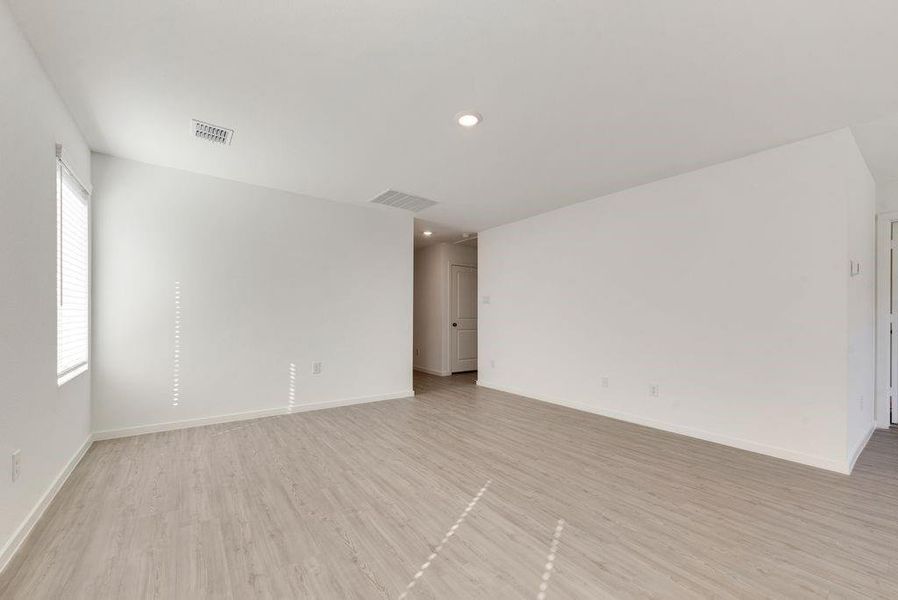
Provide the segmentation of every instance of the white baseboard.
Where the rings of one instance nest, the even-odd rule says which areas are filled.
[[[411,389],[404,391],[378,395],[328,401],[297,405],[289,413],[305,412],[361,404],[389,400],[407,398],[411,398],[415,396],[415,391]]]
[[[603,416],[695,438],[786,460],[844,474],[850,474],[851,466],[848,460],[841,461],[815,455],[811,455],[791,450],[694,428],[647,418],[636,414],[602,408],[584,404],[579,402],[547,397],[495,384],[478,381],[477,385],[496,390]]]
[[[448,376],[452,374],[451,372],[446,372],[419,366],[413,366],[413,370],[421,372],[438,376]]]
[[[303,412],[319,410],[415,396],[413,390],[377,395],[302,404],[290,408],[286,407],[280,407],[212,416],[185,420],[144,425],[100,431],[93,434],[93,439],[99,441],[133,436],[138,435],[168,431],[239,421]]]
[[[90,447],[93,441],[93,436],[89,435],[79,450],[71,458],[42,496],[23,522],[0,550],[0,573],[4,570],[27,538],[36,524],[40,519],[56,495]]]
[[[875,423],[872,423],[868,431],[861,439],[849,457],[848,470],[849,474],[853,470],[857,461],[873,434],[876,428]]]

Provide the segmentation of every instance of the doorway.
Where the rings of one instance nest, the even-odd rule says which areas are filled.
[[[477,239],[475,235],[466,235],[459,232],[442,234],[430,223],[426,223],[430,236],[419,235],[416,231],[414,261],[413,369],[419,372],[444,377],[457,373],[473,372],[477,370],[477,317],[478,307],[477,284]],[[420,226],[416,220],[416,230]]]
[[[875,417],[876,425],[881,428],[898,425],[898,212],[888,212],[877,215],[877,269],[876,348],[876,384]]]
[[[890,293],[889,314],[889,353],[890,357],[889,364],[890,369],[889,376],[889,396],[890,404],[889,409],[890,425],[898,425],[898,395],[896,391],[898,379],[898,321],[896,317],[898,313],[898,259],[898,221],[892,221],[890,229],[890,284],[889,289]]]

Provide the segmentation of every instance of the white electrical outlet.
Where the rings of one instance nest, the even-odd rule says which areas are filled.
[[[321,374],[322,370],[322,362],[318,361],[316,361],[312,363],[312,374],[315,375]]]
[[[861,412],[863,412],[864,408],[864,398],[862,395],[859,399],[859,407]]]
[[[21,471],[21,467],[20,450],[15,450],[12,454],[12,466],[11,473],[12,481],[15,482],[19,478]]]
[[[609,378],[607,377],[601,377],[600,384],[602,388],[608,388],[609,386]]]
[[[653,397],[657,397],[660,396],[660,386],[657,384],[651,384],[649,387],[649,395]]]
[[[495,368],[495,360],[490,360],[490,366],[491,368]]]
[[[491,302],[491,298],[489,297],[491,296],[486,295],[482,296],[482,304],[490,304]]]

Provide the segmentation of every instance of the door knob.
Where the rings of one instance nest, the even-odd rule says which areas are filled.
[[[457,327],[458,323],[457,325],[457,322],[453,322],[452,325],[453,327]]]

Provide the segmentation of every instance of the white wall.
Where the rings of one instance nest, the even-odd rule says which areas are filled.
[[[849,131],[843,130],[593,200],[483,232],[479,239],[479,293],[492,299],[480,309],[480,383],[495,387],[834,470],[847,471],[852,451],[848,437],[873,425],[869,408],[849,420],[847,404],[858,414],[857,393],[872,399],[873,344],[868,330],[872,317],[872,180]],[[849,279],[849,253],[868,264],[862,277]],[[660,397],[649,396],[650,384],[660,384]],[[852,339],[852,360],[846,359]]]
[[[419,370],[439,375],[451,375],[449,355],[449,268],[451,264],[477,266],[477,248],[455,244],[441,243],[415,250],[414,283],[414,367]]]
[[[876,401],[875,380],[876,361],[875,357],[876,335],[875,311],[876,299],[876,232],[877,188],[862,157],[858,155],[853,158],[849,155],[845,160],[843,194],[849,200],[845,203],[848,238],[848,259],[859,264],[859,273],[849,279],[848,284],[847,362],[848,376],[847,419],[847,439],[849,459],[852,463],[866,443],[875,426],[874,414]]]
[[[289,407],[289,363],[297,364],[295,404],[298,408],[411,394],[412,216],[394,209],[334,203],[206,176],[94,154],[94,425],[97,432],[217,417],[253,411],[279,411]],[[180,405],[172,406],[174,281],[181,282],[182,310]],[[311,375],[312,361],[324,362],[321,375]]]
[[[877,196],[876,203],[877,213],[891,212],[898,211],[898,180],[880,183],[877,187]]]
[[[415,251],[414,256],[414,368],[434,374],[446,375],[443,364],[443,356],[445,352],[444,333],[444,313],[446,302],[444,297],[445,285],[443,281],[443,245],[431,245]]]
[[[4,565],[30,514],[89,437],[90,427],[90,373],[84,373],[58,389],[56,374],[56,142],[64,145],[64,156],[82,180],[90,180],[89,150],[25,39],[21,35],[5,3],[0,1],[0,190],[2,209],[0,220],[0,569]],[[22,472],[19,481],[11,483],[11,452],[21,449]]]

